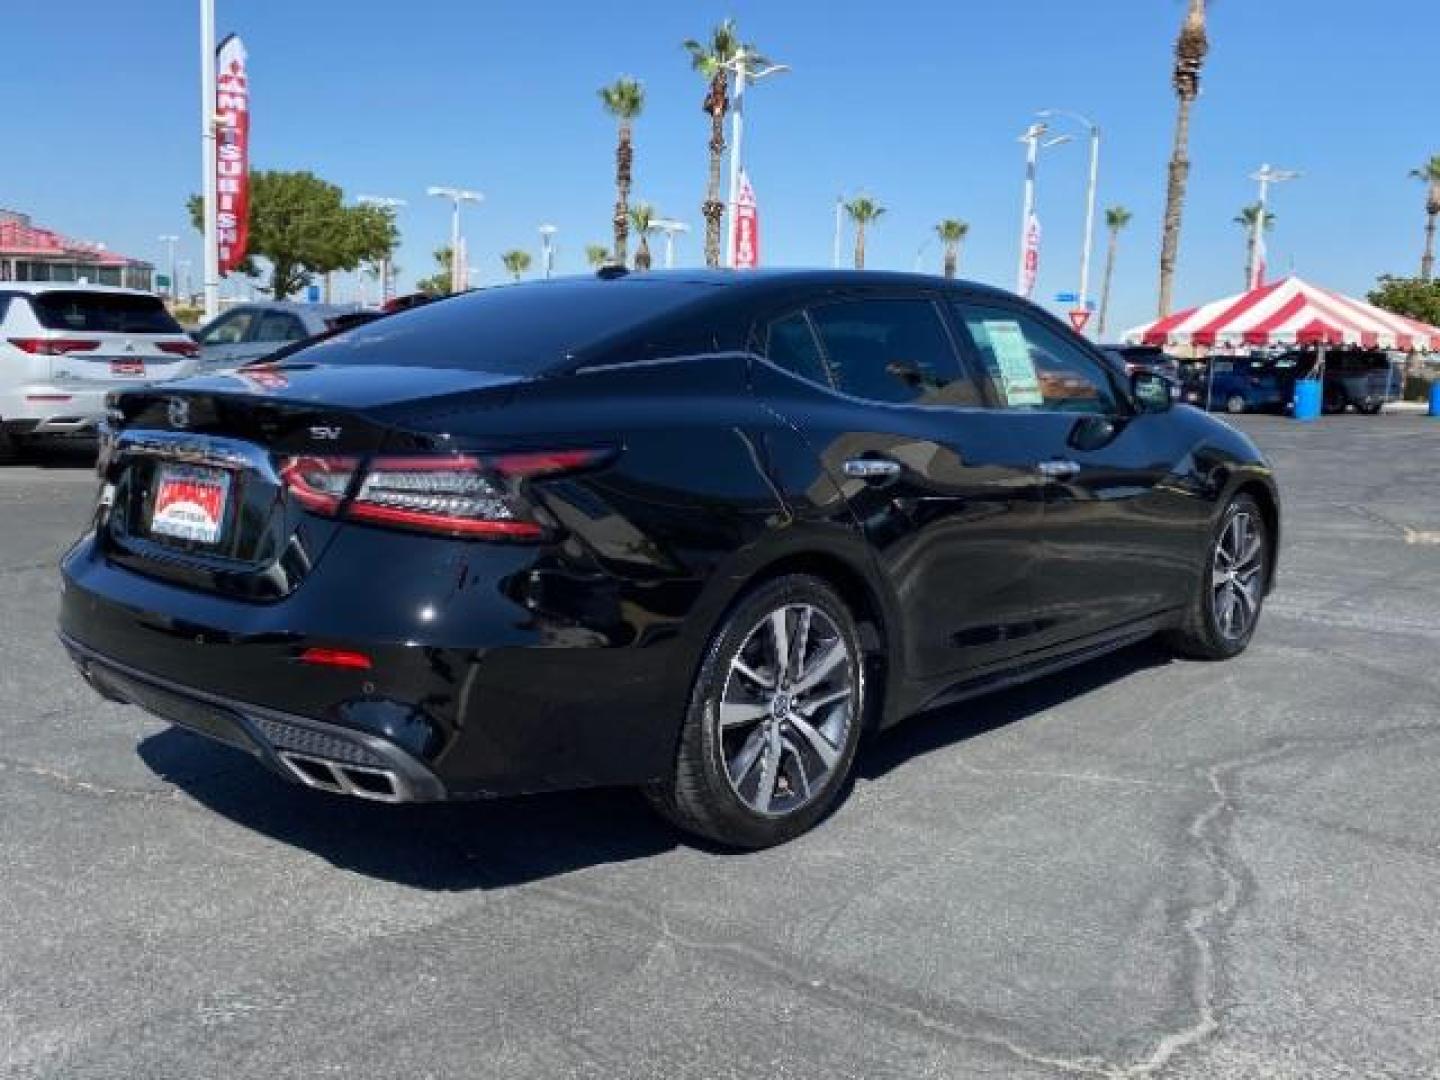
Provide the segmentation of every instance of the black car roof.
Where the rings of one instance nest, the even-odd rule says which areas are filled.
[[[688,268],[618,273],[612,270],[601,275],[587,276],[598,287],[614,287],[620,285],[660,284],[706,286],[744,291],[761,291],[770,287],[799,287],[832,288],[890,286],[917,288],[963,289],[972,292],[1007,298],[1010,294],[1000,289],[968,280],[948,279],[935,275],[908,272],[819,268],[765,268],[750,270]],[[588,278],[573,276],[553,280],[574,282]],[[533,282],[542,287],[545,282]]]

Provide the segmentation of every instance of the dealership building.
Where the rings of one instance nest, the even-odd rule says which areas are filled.
[[[0,209],[0,281],[41,282],[84,282],[154,291],[154,269],[151,263],[126,257],[106,249],[103,244],[73,240],[51,230],[35,226],[27,214]]]

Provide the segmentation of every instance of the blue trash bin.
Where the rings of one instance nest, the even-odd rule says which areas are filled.
[[[1295,384],[1293,407],[1293,415],[1296,420],[1308,421],[1317,419],[1321,414],[1322,382],[1317,379],[1300,379]]]
[[[1431,383],[1429,399],[1429,416],[1434,417],[1440,417],[1440,379],[1437,379]]]

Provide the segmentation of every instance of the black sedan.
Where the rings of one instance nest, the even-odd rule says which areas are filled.
[[[103,485],[93,526],[64,558],[61,639],[97,691],[247,751],[294,782],[379,801],[439,800],[591,785],[641,785],[659,810],[684,828],[741,847],[767,846],[802,833],[835,803],[862,736],[918,711],[1057,670],[1158,633],[1189,656],[1226,659],[1247,647],[1272,580],[1280,519],[1276,489],[1265,460],[1241,433],[1170,398],[1165,380],[1144,371],[1125,381],[1095,349],[1041,310],[998,290],[918,276],[817,271],[603,275],[510,286],[447,299],[333,336],[270,364],[115,396],[101,461]]]

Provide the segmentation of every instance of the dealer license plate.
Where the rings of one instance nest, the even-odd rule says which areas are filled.
[[[160,466],[150,525],[151,535],[180,539],[210,545],[217,543],[221,536],[230,490],[230,475],[223,470],[184,465],[166,464]]]

